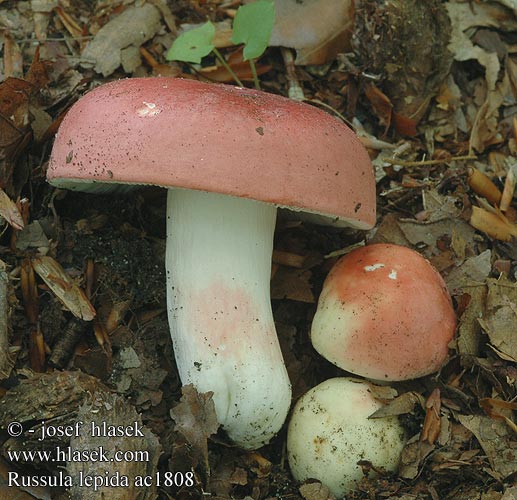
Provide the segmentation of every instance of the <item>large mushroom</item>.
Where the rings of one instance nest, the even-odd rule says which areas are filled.
[[[154,185],[169,188],[167,211],[167,239],[166,262],[169,324],[179,373],[183,384],[193,384],[200,392],[212,391],[219,422],[238,446],[252,449],[267,443],[282,426],[291,403],[290,386],[275,330],[269,292],[270,267],[277,206],[318,214],[361,229],[371,228],[375,221],[375,194],[373,173],[367,153],[351,131],[335,118],[313,107],[259,91],[171,78],[126,79],[102,85],[79,100],[68,112],[57,134],[47,173],[49,182],[56,187],[100,193],[122,185]]]
[[[331,270],[325,281],[311,329],[311,340],[314,347],[321,355],[339,367],[352,373],[376,380],[396,381],[418,378],[438,370],[446,360],[448,353],[448,345],[455,332],[456,318],[446,286],[438,271],[420,254],[406,247],[390,244],[373,244],[354,250],[339,260]]]

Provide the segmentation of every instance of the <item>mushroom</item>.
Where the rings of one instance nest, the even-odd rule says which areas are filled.
[[[319,214],[362,229],[370,228],[375,222],[375,194],[373,173],[367,153],[352,132],[334,117],[313,107],[259,91],[171,78],[134,78],[104,84],[86,95],[69,110],[57,134],[47,172],[48,181],[56,187],[101,193],[121,185],[154,185],[168,188],[166,262],[168,317],[176,360],[182,384],[192,384],[201,392],[212,391],[218,420],[233,441],[244,448],[254,449],[268,442],[284,423],[291,401],[290,385],[276,334],[271,307],[269,286],[276,206]]]
[[[363,475],[359,461],[370,461],[375,468],[381,467],[387,471],[393,472],[397,469],[405,442],[404,432],[396,416],[370,419],[368,417],[383,406],[371,395],[369,384],[350,378],[332,378],[313,388],[300,398],[294,407],[288,427],[287,452],[290,468],[294,478],[302,482],[310,478],[320,480],[336,497],[341,498],[354,488]]]
[[[370,379],[396,381],[417,378],[437,371],[445,361],[448,353],[448,345],[454,335],[456,323],[452,302],[443,279],[428,261],[418,253],[406,247],[390,244],[373,244],[352,251],[336,263],[325,280],[311,328],[311,340],[314,347],[322,356],[344,370]]]

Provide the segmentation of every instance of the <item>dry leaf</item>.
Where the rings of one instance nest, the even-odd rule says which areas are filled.
[[[93,320],[96,314],[95,310],[83,291],[78,285],[73,282],[63,269],[59,263],[49,256],[43,256],[32,259],[32,264],[36,272],[57,297],[72,313],[75,317],[88,321]]]
[[[161,20],[160,12],[153,4],[146,3],[141,6],[131,6],[110,21],[99,30],[92,41],[88,44],[82,54],[83,63],[94,66],[95,71],[107,76],[113,73],[122,62],[121,51],[131,46],[138,48],[146,41],[153,37],[161,28],[160,20]]]
[[[18,230],[23,229],[24,225],[23,219],[16,205],[9,197],[1,187],[0,189],[0,215],[14,228]]]
[[[517,500],[517,486],[513,486],[508,488],[500,499],[501,500]],[[517,12],[517,5],[515,8]]]
[[[305,500],[335,500],[336,497],[331,493],[328,487],[323,484],[319,482],[313,482],[300,486],[299,491],[302,496]]]
[[[314,304],[315,300],[310,283],[311,271],[307,270],[292,268],[280,266],[271,281],[271,299],[287,299]]]
[[[505,73],[501,82],[497,83],[500,72],[500,59],[497,51],[477,45],[469,38],[469,34],[478,32],[480,27],[493,28],[501,32],[516,30],[517,26],[515,19],[508,15],[504,8],[492,2],[483,2],[472,4],[453,2],[446,2],[446,7],[452,22],[452,31],[449,49],[453,54],[455,60],[460,61],[475,60],[485,68],[486,92],[486,100],[478,110],[471,132],[471,146],[478,151],[483,151],[490,145],[502,142],[503,138],[499,130],[499,109],[507,97],[512,98],[510,90],[508,73]]]
[[[502,479],[513,473],[517,470],[517,440],[505,423],[488,417],[473,415],[458,415],[459,422],[475,435],[488,458],[493,469]]]
[[[47,237],[40,222],[37,220],[25,226],[21,232],[17,234],[16,243],[16,250],[24,251],[30,248],[39,248],[41,253],[46,253],[50,245],[49,239]]]
[[[385,135],[390,127],[392,118],[393,109],[393,105],[386,95],[372,83],[366,87],[365,94],[371,105],[381,124],[384,125],[384,131],[383,135]]]
[[[499,279],[488,279],[487,283],[488,287],[488,294],[486,304],[486,312],[481,320],[479,319],[480,324],[489,336],[491,344],[508,357],[515,362],[517,362],[517,343],[516,339],[517,323],[517,285],[509,281],[504,276]]]
[[[468,184],[475,193],[486,198],[491,204],[499,204],[501,197],[501,193],[500,191],[486,174],[475,168],[469,168],[468,173]]]
[[[9,475],[12,470],[12,466],[1,458],[0,459],[0,479],[2,484],[0,486],[0,499],[19,500],[52,500],[52,491],[50,487],[46,488],[39,486],[18,487],[14,485],[9,485]]]
[[[16,161],[22,151],[28,143],[30,138],[29,111],[29,97],[32,90],[32,85],[28,82],[20,79],[12,78],[8,78],[0,84],[0,187],[7,191],[10,195],[14,195],[13,182],[13,172]]]
[[[14,38],[9,31],[5,31],[3,36],[4,68],[5,77],[23,77],[23,57],[21,49]]]
[[[497,399],[489,398],[483,398],[479,400],[479,404],[490,418],[497,419],[505,422],[513,432],[517,435],[517,424],[508,416],[502,413],[506,413],[511,416],[511,411],[517,411],[517,402],[509,402]]]
[[[433,445],[440,434],[441,428],[440,412],[441,408],[440,389],[435,388],[426,402],[425,406],[427,410],[420,438],[422,441],[426,441]]]
[[[486,279],[489,275],[491,271],[491,261],[492,255],[491,250],[486,250],[478,255],[466,259],[464,263],[452,270],[446,278],[446,283],[451,294],[460,294],[462,291],[469,292],[472,285],[483,285]]]
[[[275,21],[270,42],[270,46],[280,46],[297,49],[296,65],[323,64],[333,59],[339,53],[347,50],[352,32],[354,19],[354,2],[350,0],[306,0],[302,3],[298,0],[275,0]]]
[[[399,475],[404,478],[413,479],[417,476],[422,465],[426,457],[434,450],[434,446],[428,442],[420,440],[417,435],[410,440],[408,442],[404,448],[401,457],[401,464],[399,470]]]
[[[411,413],[416,405],[420,404],[423,408],[425,404],[425,400],[423,396],[416,392],[407,392],[397,397],[368,417],[371,418],[382,418],[390,416],[396,416],[404,414]]]
[[[497,54],[488,52],[473,43],[468,36],[468,32],[469,28],[484,26],[487,27],[498,27],[499,24],[496,15],[497,10],[487,6],[478,4],[472,5],[462,3],[448,2],[445,5],[451,19],[452,31],[449,46],[449,50],[453,53],[455,61],[463,61],[474,59],[480,64],[485,67],[485,74],[489,90],[495,89],[496,81],[500,66]],[[499,10],[499,17],[504,14]]]
[[[468,302],[463,312],[460,317],[456,339],[456,344],[458,352],[461,356],[462,362],[465,363],[468,356],[479,356],[481,343],[481,327],[478,320],[479,320],[480,311],[483,311],[486,298],[487,291],[485,286],[474,286],[469,288],[468,293],[464,294]]]
[[[193,457],[203,464],[206,471],[209,471],[208,454],[208,446],[207,441],[208,437],[217,432],[219,425],[217,421],[217,416],[215,412],[215,405],[212,398],[212,392],[202,393],[198,393],[192,384],[182,387],[182,396],[179,404],[174,407],[170,412],[172,417],[176,423],[175,430],[184,436],[190,446]]]

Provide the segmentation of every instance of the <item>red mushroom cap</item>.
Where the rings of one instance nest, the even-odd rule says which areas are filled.
[[[268,202],[283,207],[320,214],[341,219],[360,229],[371,228],[375,222],[375,183],[371,164],[367,152],[350,129],[329,114],[309,105],[255,90],[172,78],[136,78],[117,81],[100,86],[83,97],[68,112],[59,130],[53,149],[47,174],[49,181],[55,186],[88,191],[93,181],[101,183],[146,184],[209,191]]]
[[[402,246],[387,244],[375,244],[352,251],[337,262],[326,279],[311,330],[311,340],[316,350],[327,359],[344,370],[372,379],[393,381],[417,378],[438,370],[444,362],[448,353],[448,345],[455,332],[456,321],[451,299],[441,276],[424,257],[412,250]]]

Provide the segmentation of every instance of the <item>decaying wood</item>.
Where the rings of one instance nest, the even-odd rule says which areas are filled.
[[[53,348],[52,353],[49,359],[49,365],[61,368],[65,367],[70,358],[72,357],[74,349],[85,333],[88,323],[76,318],[72,318],[68,323]]]

